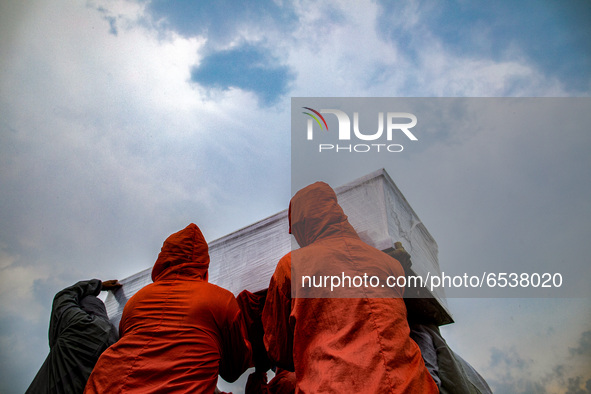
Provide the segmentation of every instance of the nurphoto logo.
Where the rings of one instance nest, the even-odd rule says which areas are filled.
[[[377,131],[369,133],[361,131],[359,125],[359,112],[353,112],[353,137],[351,131],[351,121],[349,115],[343,111],[335,109],[322,109],[318,111],[309,107],[303,107],[306,111],[302,113],[309,117],[307,120],[307,140],[313,140],[315,124],[322,131],[329,132],[328,124],[325,118],[322,114],[331,114],[335,115],[338,122],[338,142],[355,140],[371,141],[375,143],[339,144],[319,143],[319,152],[350,152],[348,153],[356,152],[363,153],[373,151],[382,152],[402,152],[404,148],[401,144],[391,143],[394,136],[403,135],[412,141],[418,141],[417,137],[409,130],[417,125],[417,118],[413,113],[399,112],[387,112],[385,117],[383,112],[378,112],[378,126]],[[378,139],[384,141],[384,124],[386,122],[385,143],[378,143]]]

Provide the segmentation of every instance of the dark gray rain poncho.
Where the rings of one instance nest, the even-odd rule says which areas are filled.
[[[88,378],[101,353],[117,340],[117,332],[115,327],[109,322],[104,304],[96,296],[101,292],[102,282],[97,279],[86,281],[81,281],[57,293],[53,302],[49,331],[49,342],[50,352],[28,389],[26,393],[82,393]]]

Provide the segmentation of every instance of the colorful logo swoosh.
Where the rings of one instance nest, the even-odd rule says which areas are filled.
[[[325,126],[327,131],[328,131],[328,127],[326,122],[323,116],[317,111],[311,108],[307,107],[303,107],[303,108],[313,112],[315,114],[321,119]],[[308,112],[302,112],[305,114],[313,118],[319,125],[322,130],[323,128],[323,127],[318,118],[312,114]]]

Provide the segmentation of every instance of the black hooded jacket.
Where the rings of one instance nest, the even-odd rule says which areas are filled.
[[[101,292],[102,282],[97,279],[86,281],[81,281],[57,293],[53,302],[49,331],[49,342],[50,352],[28,389],[26,394],[51,393],[82,393],[88,378],[101,353],[117,340],[117,332],[115,327],[109,322],[103,302],[95,297]]]

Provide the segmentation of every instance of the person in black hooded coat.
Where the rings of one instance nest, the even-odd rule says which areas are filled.
[[[117,331],[113,324],[109,321],[104,304],[97,296],[101,291],[120,287],[117,281],[102,282],[96,279],[81,281],[57,293],[53,301],[49,330],[49,342],[50,352],[25,394],[52,393],[82,393],[88,378],[101,353],[118,339]]]

